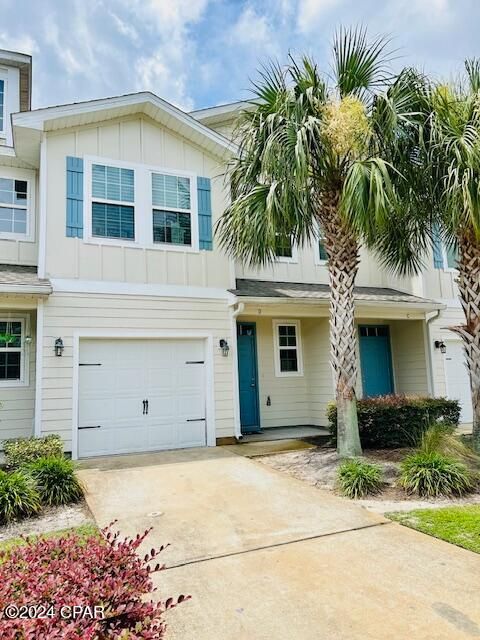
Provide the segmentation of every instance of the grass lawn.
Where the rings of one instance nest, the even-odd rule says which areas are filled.
[[[84,524],[77,527],[49,532],[44,534],[28,536],[31,539],[35,540],[40,537],[45,538],[59,537],[69,533],[74,533],[79,536],[80,540],[95,535],[99,535],[99,530],[97,526],[93,524]],[[0,542],[0,551],[9,551],[15,547],[20,545],[25,544],[25,538],[17,537]]]
[[[409,527],[480,554],[480,505],[470,505],[432,509],[424,509],[405,512],[397,512],[386,514],[389,518]]]

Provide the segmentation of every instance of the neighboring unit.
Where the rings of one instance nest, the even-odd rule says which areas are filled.
[[[146,92],[30,111],[31,57],[0,51],[0,438],[60,433],[73,457],[80,457],[201,446],[273,426],[326,425],[325,410],[334,393],[329,361],[328,312],[328,273],[321,238],[311,246],[301,248],[279,241],[277,263],[258,271],[234,264],[216,245],[212,229],[229,200],[222,176],[229,158],[237,150],[232,139],[234,120],[243,102],[186,114],[153,94]],[[419,277],[399,280],[383,271],[373,257],[364,251],[356,289],[360,370],[358,395],[401,393],[447,395],[462,400],[464,423],[472,420],[468,381],[460,342],[446,327],[461,322],[462,312],[456,297],[454,258],[437,245],[431,259],[431,268]]]

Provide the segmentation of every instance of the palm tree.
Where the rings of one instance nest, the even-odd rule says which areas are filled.
[[[362,239],[374,247],[387,247],[392,240],[392,221],[400,210],[403,197],[409,204],[413,193],[394,165],[411,166],[413,121],[410,101],[413,73],[406,71],[394,79],[389,70],[388,44],[382,37],[369,41],[364,29],[339,30],[333,43],[333,81],[321,75],[316,65],[305,57],[298,63],[292,57],[285,69],[275,64],[263,70],[254,86],[251,108],[242,114],[237,133],[239,152],[228,170],[232,201],[217,224],[216,232],[221,244],[232,257],[250,264],[261,265],[273,261],[279,236],[301,245],[314,240],[318,222],[328,257],[330,288],[330,358],[335,376],[338,425],[338,451],[341,456],[361,455],[357,418],[355,387],[357,377],[356,340],[354,321],[354,285],[359,263],[359,250]],[[412,243],[405,243],[405,263],[414,269],[418,253]]]
[[[470,375],[473,410],[473,437],[476,448],[480,449],[480,60],[466,60],[466,77],[455,85],[433,85],[425,92],[426,116],[421,143],[425,164],[430,174],[430,192],[433,196],[432,204],[433,224],[446,246],[457,252],[458,284],[460,299],[465,316],[465,323],[459,326],[450,327],[463,341],[467,367]]]

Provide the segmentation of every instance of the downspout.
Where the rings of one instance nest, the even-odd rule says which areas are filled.
[[[236,319],[244,310],[245,304],[237,301],[236,297],[234,301],[229,304],[230,316],[231,342],[232,340],[231,356],[234,360],[232,368],[233,388],[234,429],[234,435],[237,440],[242,440],[243,436],[241,432],[240,414],[239,391],[237,356],[237,334]]]
[[[437,320],[440,316],[442,310],[438,310],[428,317],[428,314],[426,314],[426,335],[428,355],[428,369],[430,393],[432,397],[435,395],[434,390],[434,371],[433,362],[432,345],[431,332],[430,330],[432,321]]]

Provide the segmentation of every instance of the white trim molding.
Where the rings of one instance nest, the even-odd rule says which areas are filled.
[[[281,320],[275,319],[272,321],[273,331],[274,350],[275,372],[276,377],[301,377],[304,375],[303,364],[302,341],[301,336],[301,324],[300,320]],[[297,359],[297,371],[281,371],[280,354],[280,349],[286,349],[295,350]],[[280,346],[280,339],[279,330],[280,326],[295,327],[296,346]]]
[[[44,303],[43,299],[38,299],[37,304],[36,335],[36,356],[35,369],[36,373],[35,386],[34,423],[34,433],[35,437],[40,437],[42,430],[42,405],[43,383],[43,344],[44,322]]]
[[[79,329],[73,332],[72,411],[72,459],[78,459],[78,420],[79,398],[79,372],[80,344],[81,340],[90,338],[127,340],[136,339],[201,339],[205,341],[206,391],[206,412],[207,446],[216,446],[215,392],[214,383],[214,337],[212,331],[190,330],[179,331],[175,330],[125,330],[121,329],[115,330]]]
[[[65,293],[111,295],[151,296],[160,297],[186,298],[228,300],[232,300],[232,295],[227,289],[184,285],[160,284],[128,283],[122,282],[67,279],[60,279],[52,278],[50,282],[54,293]]]

